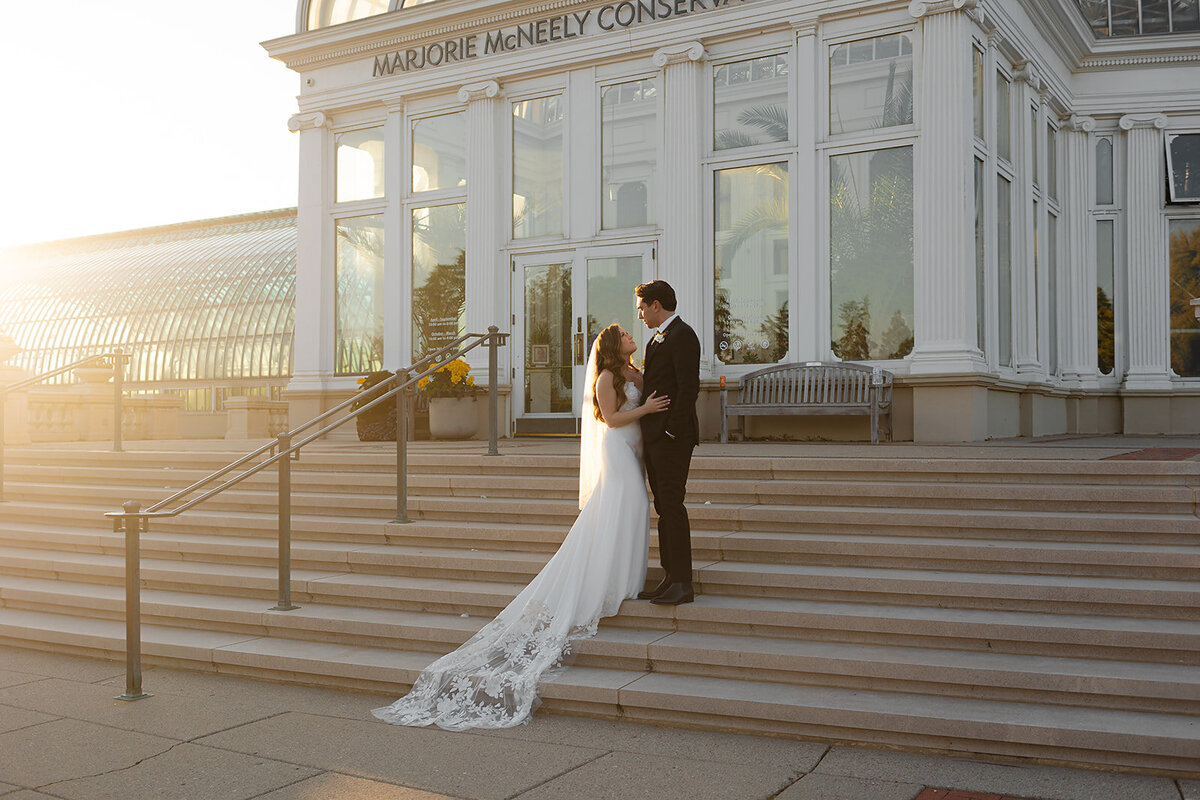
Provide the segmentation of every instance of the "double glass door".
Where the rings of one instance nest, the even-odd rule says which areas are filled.
[[[635,359],[639,359],[645,338],[645,328],[637,318],[633,289],[653,275],[652,247],[648,244],[588,249],[517,257],[514,261],[513,278],[515,400],[518,433],[574,433],[583,395],[584,370],[593,340],[608,325],[615,322],[633,334],[640,347]]]

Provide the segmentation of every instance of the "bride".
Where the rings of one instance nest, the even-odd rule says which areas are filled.
[[[641,430],[636,422],[645,415],[666,410],[670,399],[652,394],[640,405],[642,376],[630,360],[637,347],[633,336],[614,323],[603,330],[595,341],[589,358],[582,415],[579,504],[581,512],[557,552],[525,589],[496,618],[455,651],[436,660],[421,672],[408,695],[372,714],[391,724],[422,726],[434,724],[449,730],[514,727],[527,721],[537,700],[537,685],[569,655],[573,641],[594,636],[600,618],[616,614],[623,600],[634,598],[644,584],[648,551],[649,503],[643,475]]]

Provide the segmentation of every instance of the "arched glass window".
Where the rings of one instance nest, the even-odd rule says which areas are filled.
[[[434,0],[301,0],[301,16],[305,21],[307,30],[313,30],[382,14],[392,10],[422,5]],[[307,6],[307,13],[303,10]]]

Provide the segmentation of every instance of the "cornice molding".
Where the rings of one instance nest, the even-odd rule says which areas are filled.
[[[978,0],[912,0],[908,7],[908,12],[914,19],[918,19],[943,13],[957,11],[973,9],[978,5]]]
[[[702,43],[694,41],[680,44],[667,46],[659,49],[652,55],[652,62],[656,67],[663,68],[669,65],[701,61],[708,55]]]
[[[1164,115],[1160,113],[1146,113],[1144,114],[1127,114],[1121,117],[1118,123],[1120,129],[1127,131],[1135,129],[1148,128],[1162,130],[1168,126],[1168,118]]]
[[[322,111],[293,114],[289,119],[287,124],[289,131],[296,132],[311,129],[326,128],[330,127],[331,121],[329,117]]]
[[[487,81],[479,82],[465,85],[460,88],[457,93],[458,99],[462,102],[467,103],[479,100],[495,98],[500,94],[500,84],[492,79]]]
[[[1193,64],[1200,61],[1200,53],[1167,53],[1158,55],[1101,56],[1085,58],[1080,66],[1084,69],[1147,65]]]
[[[1097,123],[1096,119],[1090,116],[1071,114],[1068,120],[1069,129],[1078,132],[1090,133],[1095,131]]]
[[[816,35],[818,28],[818,20],[814,18],[798,21],[792,21],[791,26],[793,33],[797,36],[812,36]]]

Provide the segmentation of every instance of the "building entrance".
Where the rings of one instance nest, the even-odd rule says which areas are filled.
[[[633,289],[653,275],[654,246],[645,244],[585,248],[515,257],[513,262],[512,305],[515,312],[513,328],[515,429],[518,434],[577,434],[587,357],[594,339],[604,327],[615,322],[633,334],[640,347],[635,359],[640,360],[645,328],[637,318]]]

